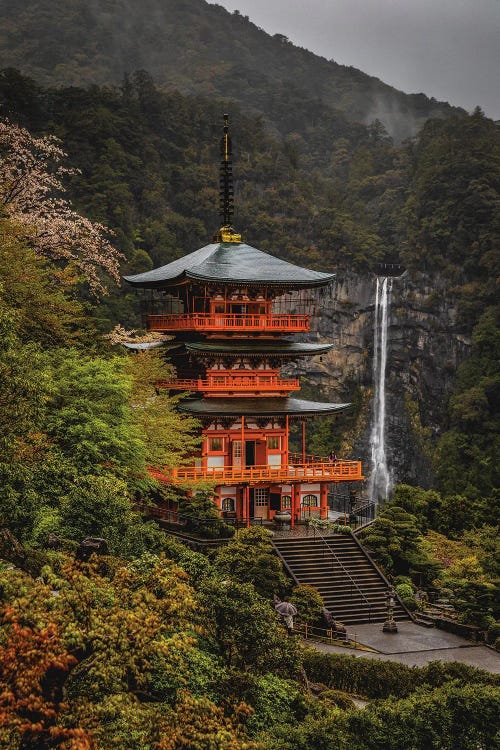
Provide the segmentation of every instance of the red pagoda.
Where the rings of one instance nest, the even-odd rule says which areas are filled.
[[[280,367],[291,361],[328,352],[332,345],[297,342],[289,336],[309,331],[319,298],[333,282],[334,275],[302,268],[251,247],[232,229],[233,198],[231,147],[227,116],[224,116],[224,132],[221,144],[221,211],[223,225],[210,244],[164,266],[142,274],[125,277],[127,283],[143,292],[143,325],[146,330],[172,334],[168,349],[176,371],[176,378],[157,385],[173,391],[189,391],[194,395],[183,400],[179,408],[202,422],[202,450],[191,466],[158,473],[164,480],[182,487],[208,480],[215,485],[215,499],[223,515],[250,523],[251,519],[272,520],[278,511],[290,513],[292,526],[306,516],[327,517],[327,490],[331,483],[363,480],[360,462],[308,456],[305,449],[305,420],[343,412],[351,405],[307,401],[292,395],[300,389],[298,380],[280,377]],[[290,424],[294,419],[302,422],[302,451],[298,454],[289,451]]]

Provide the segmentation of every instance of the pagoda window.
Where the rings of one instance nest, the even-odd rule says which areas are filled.
[[[316,496],[317,495],[310,494],[306,495],[302,498],[301,506],[305,507],[316,507],[318,504],[318,500]]]
[[[222,499],[222,501],[221,508],[223,512],[234,512],[235,510],[235,498],[231,497],[226,497]]]
[[[215,437],[209,439],[209,448],[210,452],[221,452],[224,450],[224,446],[223,439],[222,437]]]
[[[254,503],[256,507],[267,507],[268,503],[268,496],[269,492],[268,488],[255,488],[254,493]]]
[[[292,499],[291,495],[282,495],[281,500],[281,509],[283,510],[287,510],[291,509],[292,505]]]
[[[280,440],[279,436],[268,436],[267,441],[267,446],[268,450],[280,450]]]

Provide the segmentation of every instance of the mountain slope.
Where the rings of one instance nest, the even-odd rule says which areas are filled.
[[[352,120],[367,123],[379,118],[396,141],[413,135],[428,117],[444,117],[457,110],[420,94],[407,95],[351,67],[342,66],[293,45],[282,35],[271,36],[239,14],[231,14],[219,5],[210,5],[202,0],[82,0],[0,0],[0,67],[15,67],[47,84],[121,83],[125,74],[140,69],[148,70],[162,86],[174,86],[183,92],[222,96],[242,102],[260,112],[282,132],[303,131],[308,121],[314,121],[324,107],[340,109]]]

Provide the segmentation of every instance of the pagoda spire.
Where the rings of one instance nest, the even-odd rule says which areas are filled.
[[[241,241],[241,235],[235,233],[232,227],[232,218],[234,211],[234,192],[232,166],[232,142],[229,133],[229,115],[225,113],[223,116],[223,134],[220,143],[220,153],[221,157],[220,166],[220,190],[219,194],[220,206],[220,215],[222,219],[222,226],[219,231],[214,237],[214,241],[226,243],[239,244]]]

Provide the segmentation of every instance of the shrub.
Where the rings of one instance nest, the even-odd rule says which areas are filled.
[[[283,567],[272,546],[270,533],[266,529],[255,527],[240,531],[225,547],[218,550],[215,556],[214,563],[216,568],[225,575],[230,576],[241,583],[251,583],[259,594],[267,598],[272,598],[273,594],[281,595],[288,587],[288,580],[283,571]]]
[[[356,708],[356,706],[350,695],[344,691],[333,689],[328,689],[320,693],[319,698],[321,700],[329,703],[343,710],[351,710]]]
[[[322,612],[325,605],[322,597],[314,587],[306,585],[299,585],[293,589],[290,601],[298,610],[297,619],[301,622],[311,624],[322,619]]]
[[[310,681],[323,683],[329,687],[374,698],[387,698],[392,695],[402,698],[409,695],[421,686],[439,687],[447,682],[454,680],[461,686],[470,683],[479,684],[500,685],[500,677],[470,666],[456,662],[446,663],[432,662],[425,667],[412,667],[392,662],[385,662],[337,654],[323,654],[307,648],[304,658],[304,668]]]

